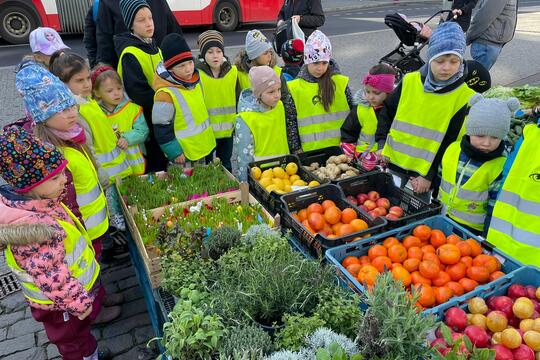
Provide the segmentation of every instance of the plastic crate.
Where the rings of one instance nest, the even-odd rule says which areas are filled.
[[[264,189],[256,179],[255,180],[249,171],[248,180],[250,191],[253,195],[272,215],[281,214],[281,210],[282,204],[280,199],[281,195],[273,191],[269,193]],[[320,183],[324,183],[320,179],[310,172],[306,171],[301,165],[299,158],[295,155],[287,155],[270,159],[253,162],[249,164],[249,168],[258,167],[262,170],[279,166],[284,168],[287,164],[292,162],[298,164],[298,171],[297,173],[301,179],[309,183],[311,181],[317,181]]]
[[[383,197],[388,198],[392,206],[400,206],[404,212],[404,216],[396,220],[387,219],[388,224],[386,228],[392,229],[404,226],[410,223],[439,214],[442,208],[442,204],[437,200],[432,200],[431,204],[428,203],[400,188],[395,185],[391,174],[382,172],[371,172],[354,178],[342,180],[337,184],[342,190],[346,197],[350,195],[355,196],[360,193],[367,193],[370,191],[377,191]]]
[[[306,248],[299,240],[294,237],[289,235],[290,236],[286,236],[287,239],[290,245],[293,250],[300,253],[306,258],[310,260],[314,260],[314,257],[310,254],[309,249]]]
[[[310,254],[316,258],[322,258],[327,249],[341,245],[363,236],[380,232],[386,224],[386,220],[383,218],[374,219],[361,210],[347,202],[341,190],[336,185],[330,184],[326,184],[315,188],[287,194],[282,196],[283,208],[283,226],[292,230],[292,235],[296,237],[309,250]],[[321,234],[311,234],[299,221],[292,217],[291,213],[306,208],[311,204],[316,202],[320,203],[325,200],[330,200],[334,201],[337,207],[343,209],[348,207],[352,208],[356,211],[358,218],[364,220],[368,225],[368,229],[350,234],[339,238],[331,239]]]
[[[438,229],[444,232],[447,236],[451,234],[455,234],[464,239],[472,238],[478,241],[483,248],[484,253],[491,254],[497,257],[502,265],[502,271],[508,274],[513,271],[522,267],[522,264],[504,254],[495,248],[488,242],[476,236],[449,218],[439,215],[414,223],[408,225],[402,228],[391,230],[364,240],[341,246],[331,249],[325,253],[329,262],[335,265],[339,278],[348,285],[350,289],[358,294],[362,294],[365,290],[364,286],[345,269],[341,264],[346,256],[355,256],[357,257],[367,255],[369,248],[374,245],[381,244],[387,237],[394,236],[401,240],[406,236],[411,234],[414,228],[421,224],[425,224],[434,229]],[[446,303],[428,310],[429,312],[436,313],[440,307],[446,307]],[[467,294],[474,294],[476,290]],[[483,285],[479,289],[487,285]],[[459,299],[459,296],[454,299]]]

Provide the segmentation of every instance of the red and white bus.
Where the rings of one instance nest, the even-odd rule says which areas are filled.
[[[40,26],[51,27],[62,33],[82,33],[84,26],[84,17],[94,0],[0,0],[0,36],[8,42],[13,43],[25,43],[31,31]],[[240,23],[265,22],[276,21],[278,13],[284,0],[167,0],[171,9],[182,26],[215,25],[220,31],[231,31],[237,28]]]

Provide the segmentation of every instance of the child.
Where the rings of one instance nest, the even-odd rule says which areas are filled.
[[[490,218],[488,211],[488,205],[492,209],[499,191],[502,184],[502,172],[505,161],[503,140],[509,131],[512,113],[519,108],[519,101],[515,98],[511,98],[506,101],[495,99],[484,99],[481,94],[475,94],[469,101],[471,106],[466,125],[466,134],[462,139],[451,144],[444,153],[441,164],[441,181],[439,198],[443,204],[446,215],[475,233],[480,234],[484,231],[484,224],[489,224]]]
[[[152,119],[157,142],[170,161],[179,164],[184,164],[188,161],[193,162],[204,161],[204,158],[213,152],[216,146],[216,142],[204,101],[198,70],[194,66],[193,57],[189,47],[185,40],[181,35],[174,33],[166,36],[162,42],[163,62],[159,63],[153,86],[156,90]]]
[[[304,55],[304,63],[297,78],[287,84],[293,100],[297,119],[298,131],[303,151],[307,151],[340,145],[340,129],[353,104],[350,90],[348,86],[348,77],[341,75],[336,63],[331,58],[332,48],[329,39],[321,32],[317,30],[311,34],[306,43]]]
[[[157,65],[162,59],[161,51],[153,38],[154,30],[154,24],[150,7],[144,0],[120,0],[119,7],[126,27],[131,32],[115,35],[114,39],[116,52],[119,54],[118,71],[127,94],[132,101],[143,108],[144,114],[150,134],[146,143],[147,167],[148,172],[162,171],[166,169],[167,161],[157,142],[153,132],[152,113],[155,92],[152,86],[153,80]]]
[[[141,107],[130,100],[125,96],[122,82],[117,72],[111,67],[102,65],[98,65],[91,73],[91,77],[93,88],[94,98],[98,100],[101,108],[106,115],[112,128],[118,137],[117,145],[120,149],[125,151],[128,164],[130,165],[133,175],[141,175],[145,173],[146,162],[144,156],[145,152],[144,143],[148,136],[149,132],[143,112]]]
[[[346,155],[356,158],[361,158],[363,165],[367,170],[371,170],[377,163],[376,158],[372,156],[374,159],[373,163],[369,163],[367,154],[377,151],[377,147],[375,141],[375,133],[378,121],[377,118],[383,105],[383,102],[393,90],[396,73],[389,65],[380,64],[372,67],[362,81],[364,89],[357,92],[354,100],[356,104],[347,117],[341,128],[341,147]]]
[[[453,22],[446,22],[439,25],[430,38],[428,52],[429,63],[419,71],[406,74],[394,92],[386,100],[380,114],[375,139],[383,156],[389,161],[389,168],[401,182],[401,187],[405,187],[409,181],[414,193],[423,194],[424,199],[429,201],[431,196],[429,192],[446,148],[461,137],[461,133],[468,107],[468,100],[475,93],[464,83],[463,76],[464,69],[463,58],[466,47],[464,34],[459,25]]]
[[[245,41],[245,49],[241,50],[236,57],[235,64],[238,69],[238,79],[241,90],[243,90],[251,87],[248,74],[251,67],[256,66],[262,66],[266,65],[272,67],[280,77],[282,69],[277,66],[277,58],[272,49],[272,45],[265,36],[257,29],[248,31]]]
[[[243,182],[247,181],[249,170],[249,163],[267,158],[290,154],[287,137],[284,106],[281,100],[281,81],[273,69],[267,66],[258,66],[250,69],[249,76],[252,89],[247,89],[241,92],[238,108],[238,116],[236,120],[236,129],[234,137],[234,148],[237,167],[234,172],[236,177]]]
[[[203,90],[204,100],[208,111],[216,142],[216,155],[221,161],[224,167],[230,171],[232,170],[231,163],[232,149],[233,145],[232,136],[236,114],[236,110],[237,100],[240,90],[237,80],[238,71],[236,66],[230,64],[227,58],[224,54],[224,40],[222,34],[214,30],[208,30],[199,35],[198,42],[200,53],[196,66],[199,70],[201,85]]]
[[[71,360],[111,358],[110,351],[102,352],[98,351],[96,340],[91,332],[90,313],[101,306],[96,296],[96,286],[100,271],[88,234],[79,221],[62,202],[66,180],[64,173],[67,162],[60,152],[51,145],[41,142],[19,127],[11,127],[0,136],[0,175],[9,184],[0,187],[0,224],[12,224],[1,228],[1,237],[13,240],[5,252],[7,264],[19,280],[23,293],[31,308],[31,313],[35,320],[42,322],[49,340],[56,345],[63,359]],[[39,223],[48,226],[40,231],[35,228]],[[42,108],[51,106],[55,108],[57,104],[42,104]],[[32,239],[40,235],[46,235],[47,239]]]
[[[282,45],[281,56],[285,64],[282,69],[282,74],[287,82],[292,80],[296,78],[298,74],[303,63],[304,47],[304,42],[299,39],[293,39],[289,40]]]
[[[51,56],[57,51],[70,48],[65,45],[60,36],[54,29],[46,27],[39,27],[30,33],[29,38],[30,45],[33,55],[34,60],[48,68]]]

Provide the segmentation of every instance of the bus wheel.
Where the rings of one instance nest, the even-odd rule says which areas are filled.
[[[0,11],[0,36],[8,42],[14,44],[20,44],[28,42],[28,39],[30,32],[39,26],[39,21],[33,13],[25,7],[16,5],[7,6]]]
[[[215,24],[218,30],[224,32],[231,31],[235,30],[239,23],[239,15],[237,7],[231,2],[227,1],[222,1],[216,6],[215,11]]]

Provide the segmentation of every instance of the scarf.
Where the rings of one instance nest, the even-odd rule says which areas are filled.
[[[76,123],[72,128],[66,131],[61,131],[54,129],[50,129],[53,133],[61,139],[67,141],[71,141],[77,144],[85,144],[86,140],[86,135],[84,129],[80,124]]]
[[[473,160],[478,161],[483,163],[497,158],[502,156],[505,148],[503,140],[498,147],[498,148],[489,153],[485,153],[480,151],[471,145],[470,141],[470,137],[466,134],[462,139],[460,145],[461,149],[467,156]]]
[[[424,82],[424,91],[428,93],[433,93],[438,91],[456,82],[463,76],[464,72],[464,65],[463,61],[457,73],[453,75],[449,80],[442,81],[435,79],[430,67],[431,61],[423,67],[427,67],[427,74],[426,78]]]
[[[186,81],[174,75],[171,71],[167,70],[162,62],[160,62],[157,67],[156,71],[161,78],[175,85],[183,86],[186,89],[193,89],[200,81],[199,72],[197,68],[195,68],[191,79]]]

